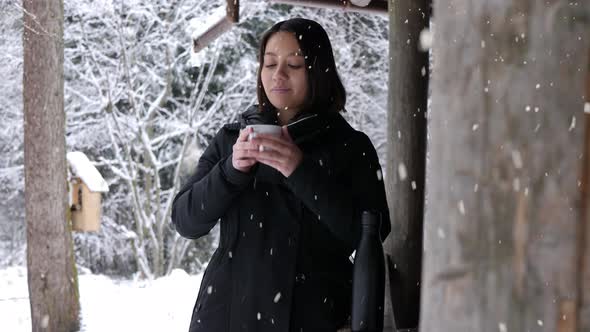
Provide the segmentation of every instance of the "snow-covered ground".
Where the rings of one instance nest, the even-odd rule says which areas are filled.
[[[79,274],[81,314],[81,332],[154,331],[187,331],[191,313],[201,280],[202,275],[190,276],[182,270],[174,270],[171,275],[151,281],[114,280],[101,275]],[[10,332],[31,331],[30,311],[28,295],[26,267],[11,267],[0,270],[0,331]]]

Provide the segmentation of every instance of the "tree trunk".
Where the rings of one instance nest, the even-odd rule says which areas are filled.
[[[24,8],[24,34],[23,38],[24,66],[23,94],[24,100],[25,206],[27,229],[27,258],[29,291],[33,331],[53,331],[57,332],[78,330],[79,326],[78,318],[79,310],[77,282],[70,228],[67,222],[67,197],[65,135],[64,91],[63,68],[63,3],[59,0],[24,0],[23,4]]]
[[[386,325],[393,325],[391,316],[392,309],[387,306],[392,304],[396,328],[415,328],[418,324],[419,316],[424,197],[424,188],[426,149],[426,115],[428,92],[428,53],[420,50],[419,41],[421,31],[428,28],[430,17],[430,0],[389,0],[390,24],[390,56],[388,138],[386,183],[391,217],[392,231],[385,245],[385,250],[390,258],[388,271],[389,279],[386,306]]]
[[[583,174],[584,138],[584,118],[583,109],[590,37],[590,2],[498,0],[494,1],[436,1],[434,9],[435,27],[431,117],[429,121],[428,200],[425,219],[425,244],[421,324],[422,331],[589,331],[588,314],[580,313],[580,291],[579,250],[581,238],[576,234],[583,223],[581,183]]]

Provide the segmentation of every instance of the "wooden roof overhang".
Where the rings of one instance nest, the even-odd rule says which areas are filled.
[[[355,5],[349,0],[266,0],[269,4],[276,3],[313,7],[319,8],[340,9],[349,12],[357,12],[373,14],[388,15],[388,0],[371,0],[367,6],[359,6]],[[193,52],[197,53],[204,48],[210,43],[227,31],[235,24],[239,22],[239,0],[227,0],[226,12],[226,16],[222,18],[199,36],[193,39]]]

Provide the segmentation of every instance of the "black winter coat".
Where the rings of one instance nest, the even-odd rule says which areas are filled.
[[[278,123],[273,112],[259,113],[256,107],[252,107],[242,115],[239,123],[225,125],[217,134],[200,159],[195,173],[175,197],[172,215],[172,220],[178,232],[184,237],[195,239],[206,234],[220,221],[220,242],[204,274],[190,324],[190,332],[334,331],[347,322],[350,313],[352,266],[349,257],[359,241],[360,233],[360,215],[363,210],[380,210],[383,216],[381,235],[384,240],[390,230],[389,216],[378,157],[368,137],[363,133],[355,130],[338,114],[302,114],[289,124],[288,129],[292,138],[304,153],[303,161],[288,178],[270,167],[258,163],[249,173],[243,173],[233,168],[231,153],[240,129],[249,124]]]

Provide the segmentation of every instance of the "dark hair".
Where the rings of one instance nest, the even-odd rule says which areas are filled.
[[[308,97],[301,110],[314,113],[344,111],[346,100],[346,92],[337,72],[331,44],[326,32],[318,22],[301,18],[295,18],[284,21],[278,22],[263,34],[259,48],[259,66],[257,76],[257,93],[260,111],[273,108],[262,86],[261,71],[263,64],[266,45],[271,36],[278,32],[290,32],[294,34],[305,59],[305,69],[307,71]]]

